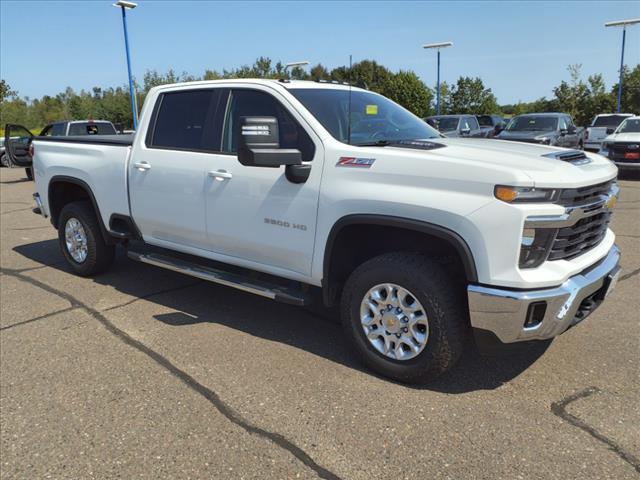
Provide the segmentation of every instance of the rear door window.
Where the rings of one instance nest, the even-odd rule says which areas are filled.
[[[221,95],[221,89],[207,89],[205,90],[191,90],[165,93],[158,100],[159,107],[156,114],[151,137],[146,144],[153,148],[158,148],[212,152],[218,152],[220,148],[221,129],[215,115]]]

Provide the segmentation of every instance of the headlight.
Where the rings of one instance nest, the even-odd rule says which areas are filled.
[[[519,187],[503,186],[497,185],[494,190],[495,197],[507,203],[532,203],[553,202],[558,198],[560,191],[553,189],[537,189],[533,187]]]
[[[543,144],[550,144],[551,140],[549,137],[543,136],[538,136],[540,137],[535,137],[535,140]]]
[[[520,268],[533,268],[537,267],[546,261],[558,229],[550,228],[524,228],[522,236],[519,263]]]

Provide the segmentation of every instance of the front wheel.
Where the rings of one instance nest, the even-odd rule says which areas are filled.
[[[59,244],[64,257],[75,273],[81,276],[90,276],[105,271],[113,261],[116,248],[112,245],[107,245],[103,238],[96,214],[90,203],[85,201],[73,202],[65,205],[60,214],[58,229]]]
[[[364,263],[354,271],[346,282],[341,303],[343,326],[351,345],[367,366],[382,375],[398,381],[409,383],[421,383],[431,381],[454,366],[461,356],[469,329],[462,285],[437,262],[420,254],[400,253],[392,253],[379,256]]]

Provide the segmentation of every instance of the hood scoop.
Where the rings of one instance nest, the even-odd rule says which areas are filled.
[[[590,163],[592,160],[586,156],[584,152],[580,150],[572,150],[568,151],[553,152],[548,154],[541,155],[544,157],[550,158],[567,162],[576,165],[582,165]]]
[[[397,141],[394,141],[390,146],[394,147],[405,148],[420,150],[432,150],[440,148],[445,148],[446,145],[430,141],[424,140],[401,140]]]

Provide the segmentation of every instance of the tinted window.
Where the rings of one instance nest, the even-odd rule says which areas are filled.
[[[508,131],[552,131],[557,129],[558,121],[558,117],[546,116],[523,116],[519,117],[514,117],[510,122],[506,129]]]
[[[469,125],[472,130],[476,130],[480,127],[479,126],[477,119],[474,117],[468,117]]]
[[[57,123],[59,124],[54,124],[51,129],[50,134],[52,136],[63,136],[65,135],[66,125],[65,123]]]
[[[491,116],[487,115],[480,115],[482,116],[477,116],[477,119],[479,123],[479,125],[486,127],[488,127],[493,126],[494,122],[493,118]]]
[[[159,101],[159,107],[156,117],[150,146],[163,148],[202,151],[220,151],[220,128],[215,125],[215,113],[221,93],[221,89],[208,89],[210,90],[182,91],[163,94]]]
[[[616,127],[620,125],[624,121],[627,116],[615,115],[609,115],[605,116],[599,116],[594,120],[593,125],[595,127]]]
[[[348,89],[319,88],[318,89],[294,88],[289,90],[310,112],[334,138],[342,142],[357,145],[374,143],[384,140],[390,141],[435,138],[439,137],[438,133],[425,122],[387,98],[367,91],[353,90],[350,94]]]
[[[69,126],[69,131],[68,135],[72,136],[93,135],[114,135],[117,133],[111,123],[101,122],[80,122],[78,123],[71,123]],[[64,135],[64,132],[57,134],[52,131],[52,135]],[[56,125],[54,125],[55,130]]]
[[[238,127],[241,117],[252,116],[265,116],[277,118],[279,130],[279,144],[282,149],[300,149],[303,161],[312,161],[315,150],[315,146],[309,136],[275,97],[264,92],[246,89],[239,89],[232,92],[230,102],[225,121],[225,126],[223,138],[223,152],[237,153],[237,137]]]
[[[458,129],[459,118],[455,117],[433,117],[431,118],[435,125],[437,126],[438,130],[443,132],[454,131]]]

